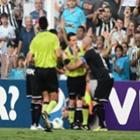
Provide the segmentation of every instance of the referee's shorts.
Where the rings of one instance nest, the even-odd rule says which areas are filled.
[[[114,80],[113,78],[109,78],[111,79],[96,80],[90,80],[91,94],[93,100],[98,101],[108,101],[111,90],[113,86]]]
[[[31,84],[32,85],[30,90],[31,90],[33,100],[34,99],[38,99],[42,98],[42,95],[43,91],[47,91],[49,93],[55,92],[58,93],[58,86],[59,86],[58,82],[57,73],[55,68],[40,68],[36,67],[35,70],[35,74],[33,78],[32,76],[32,81],[30,82]]]

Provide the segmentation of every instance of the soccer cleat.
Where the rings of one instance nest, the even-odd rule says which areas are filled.
[[[108,129],[107,128],[103,128],[99,126],[100,127],[98,127],[95,129],[92,130],[96,132],[101,131],[108,131]]]
[[[86,125],[82,125],[81,128],[83,130],[89,130],[89,127]]]
[[[52,132],[52,129],[50,128],[45,128],[44,131],[47,132]]]
[[[38,130],[44,130],[44,128],[39,124],[37,127]]]
[[[36,126],[35,125],[31,125],[30,130],[36,131],[37,130],[38,130]]]
[[[74,123],[73,125],[73,129],[76,130],[82,130],[81,125],[80,123]]]
[[[45,113],[42,113],[42,116],[45,121],[46,128],[44,130],[48,132],[49,132],[53,131],[51,129],[51,124],[48,118],[48,116],[47,112],[43,112]]]
[[[44,130],[44,128],[39,124],[38,126],[34,125],[31,125],[30,130]]]
[[[74,125],[73,128],[75,130],[81,130],[81,127],[77,125]]]

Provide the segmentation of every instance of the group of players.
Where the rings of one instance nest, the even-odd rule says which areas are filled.
[[[28,66],[31,71],[27,74],[27,93],[32,95],[31,111],[32,117],[32,124],[31,129],[35,130],[40,128],[39,124],[40,116],[42,116],[45,121],[45,131],[51,131],[51,124],[49,120],[49,115],[56,106],[58,101],[59,87],[57,73],[57,63],[62,61],[63,66],[61,69],[63,70],[67,77],[67,86],[69,98],[68,109],[68,117],[70,128],[75,129],[88,129],[88,118],[89,112],[88,105],[84,97],[87,83],[90,84],[92,100],[94,101],[94,106],[93,113],[97,115],[99,119],[99,129],[106,129],[105,119],[104,102],[108,101],[108,98],[113,85],[113,78],[111,74],[106,66],[105,62],[100,54],[96,52],[92,46],[92,41],[93,37],[91,34],[87,34],[83,40],[82,47],[77,47],[77,38],[75,33],[70,33],[66,36],[69,43],[66,49],[62,51],[59,45],[59,41],[56,35],[46,30],[48,25],[48,21],[47,21],[46,17],[40,17],[39,22],[40,32],[35,36],[30,45],[30,49],[27,58],[27,62]],[[79,124],[75,123],[75,111],[79,109],[82,113],[83,122]],[[82,101],[79,104],[78,101]]]

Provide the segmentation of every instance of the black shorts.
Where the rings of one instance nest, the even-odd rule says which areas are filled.
[[[41,98],[42,96],[43,91],[47,91],[49,93],[56,92],[57,94],[58,90],[58,82],[57,73],[55,68],[35,68],[35,78],[33,82],[34,85],[32,89],[32,98]]]
[[[92,95],[93,100],[102,101],[108,101],[110,93],[114,83],[114,80],[112,79],[109,79],[105,80],[97,80],[97,86],[95,90],[95,94],[94,92]],[[92,86],[96,86],[94,85],[89,85]]]
[[[84,75],[85,76],[73,77],[68,77],[67,81],[67,85],[68,93],[70,99],[75,99],[77,97],[84,97],[85,93],[86,83],[86,76]]]

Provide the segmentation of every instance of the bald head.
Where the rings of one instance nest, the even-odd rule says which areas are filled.
[[[92,46],[92,37],[90,36],[85,36],[85,38],[83,40],[83,49],[86,50]]]

